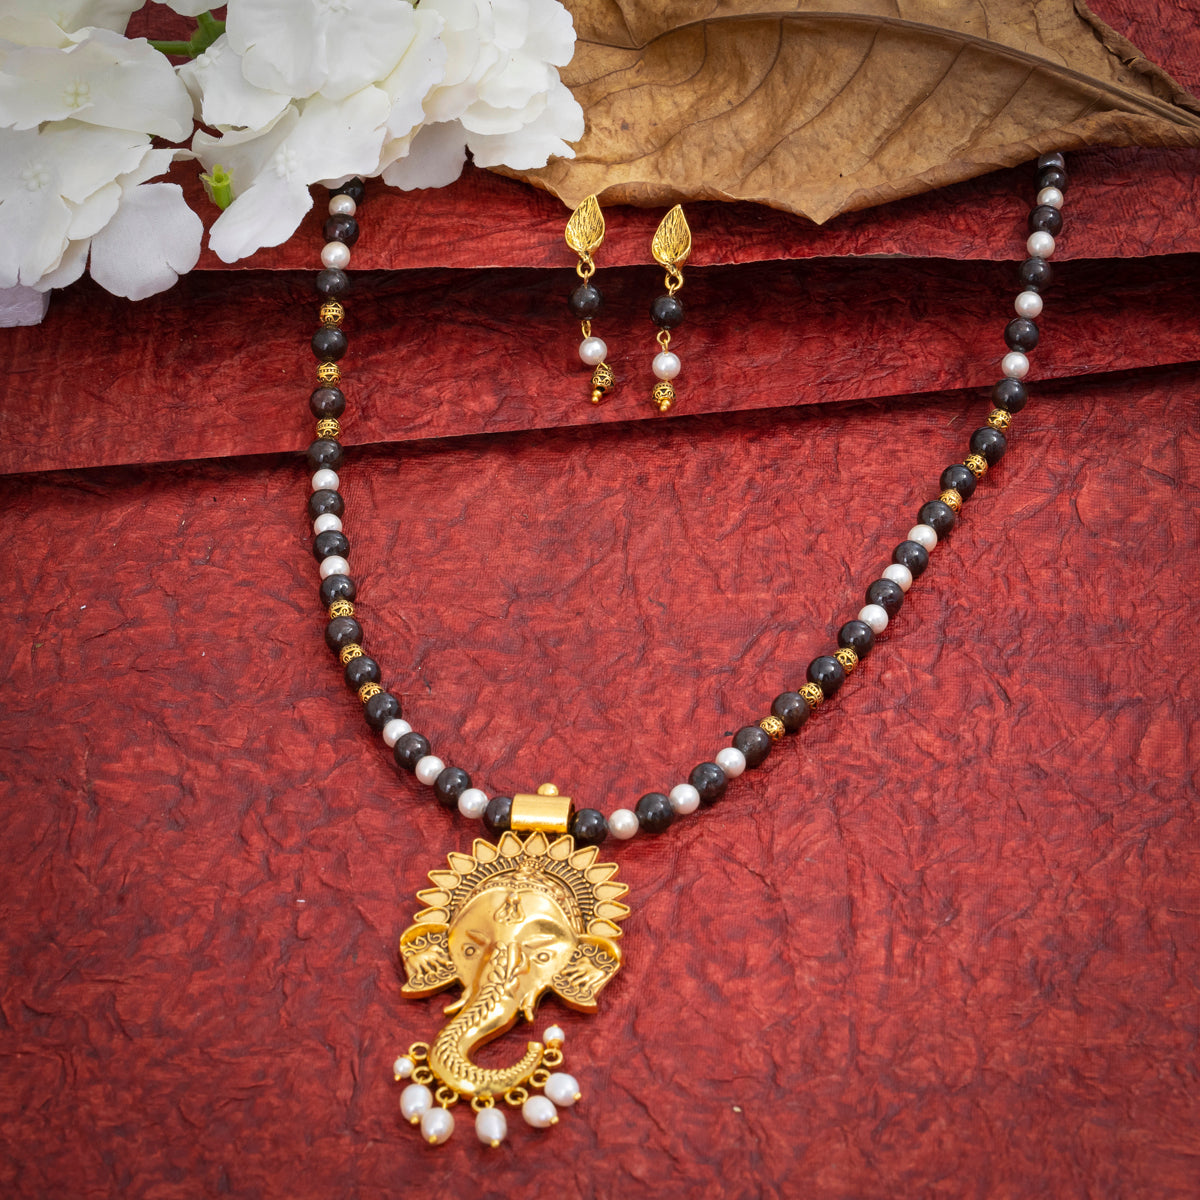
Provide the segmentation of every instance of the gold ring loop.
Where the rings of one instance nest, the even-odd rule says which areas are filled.
[[[519,1107],[529,1098],[528,1092],[524,1087],[518,1086],[508,1090],[504,1095],[505,1102],[512,1106]]]

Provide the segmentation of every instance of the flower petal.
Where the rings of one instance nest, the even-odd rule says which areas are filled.
[[[194,99],[199,100],[201,116],[205,124],[218,128],[244,128],[259,130],[266,128],[284,111],[291,99],[288,95],[261,89],[248,82],[242,71],[242,60],[230,44],[226,36],[222,35],[199,57],[179,67],[178,72]]]
[[[517,169],[529,169],[544,165],[551,156],[574,158],[574,151],[566,142],[582,138],[584,127],[583,111],[565,86],[560,83],[551,92],[544,111],[536,120],[515,132],[491,135],[470,133],[467,142],[477,164],[484,167],[504,165]]]
[[[423,126],[412,139],[406,156],[395,159],[385,167],[381,175],[386,183],[404,190],[440,187],[450,184],[459,177],[466,158],[465,147],[466,133],[457,121]]]
[[[281,244],[290,237],[312,206],[312,199],[307,185],[266,173],[247,190],[239,195],[214,223],[210,231],[209,245],[222,261],[229,263],[248,256],[263,247]]]
[[[10,287],[20,283],[32,287],[49,271],[57,267],[67,247],[71,210],[54,189],[19,189],[0,204],[0,287]]]

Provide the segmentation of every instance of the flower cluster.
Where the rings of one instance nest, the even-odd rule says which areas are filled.
[[[178,156],[195,156],[208,170],[229,176],[233,198],[211,228],[210,246],[227,263],[287,240],[311,206],[310,185],[378,175],[401,189],[443,186],[457,178],[469,151],[481,166],[537,167],[553,155],[568,156],[583,132],[583,113],[557,74],[575,48],[571,18],[558,0],[379,0],[229,0],[223,31],[207,14],[200,17],[215,34],[199,56],[176,69],[151,43],[122,36],[137,0],[59,0],[51,20],[43,0],[5,0],[0,13],[0,289],[19,283],[45,290],[77,279],[89,258],[92,277],[115,293],[136,299],[163,290],[197,262],[203,230],[175,185],[151,182]],[[204,0],[167,0],[182,15],[201,16]],[[174,149],[156,147],[152,138],[176,144]]]

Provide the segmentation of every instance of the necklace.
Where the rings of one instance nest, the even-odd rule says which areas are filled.
[[[1040,157],[1037,202],[1029,215],[1028,257],[1018,270],[1022,289],[1004,334],[1007,346],[987,423],[971,435],[967,457],[942,471],[937,496],[920,507],[916,523],[894,550],[891,562],[867,589],[863,608],[840,628],[835,652],[812,660],[803,686],[776,696],[768,715],[739,729],[729,744],[668,791],[646,793],[632,806],[608,814],[575,805],[552,784],[511,796],[488,796],[462,768],[446,764],[402,716],[399,700],[382,688],[382,667],[363,649],[364,632],[356,616],[339,472],[344,460],[340,421],[346,406],[338,363],[347,350],[342,299],[351,282],[346,272],[359,231],[356,215],[365,190],[357,179],[331,192],[319,275],[320,326],[312,338],[318,386],[309,399],[317,434],[309,450],[314,555],[320,564],[320,599],[329,619],[324,635],[369,723],[391,750],[398,766],[432,790],[439,804],[481,822],[493,841],[476,838],[470,851],[450,853],[446,868],[429,872],[430,886],[416,896],[423,906],[400,940],[407,977],[404,994],[422,997],[461,983],[464,995],[446,1010],[452,1018],[432,1044],[418,1041],[394,1062],[394,1076],[404,1084],[400,1110],[434,1144],[447,1141],[456,1126],[451,1110],[461,1099],[471,1102],[479,1140],[496,1147],[508,1134],[503,1104],[520,1108],[527,1124],[546,1128],[581,1097],[576,1079],[562,1071],[564,1033],[553,1025],[511,1067],[481,1067],[471,1059],[476,1048],[511,1028],[522,1015],[532,1022],[539,999],[550,990],[579,1011],[596,1011],[598,994],[621,967],[620,922],[629,914],[615,864],[599,861],[603,842],[663,832],[677,819],[717,803],[742,772],[762,765],[777,742],[799,731],[814,712],[837,693],[902,607],[905,594],[928,565],[930,551],[951,531],[984,474],[1004,455],[1013,416],[1028,402],[1024,385],[1050,271],[1067,178],[1061,154]]]

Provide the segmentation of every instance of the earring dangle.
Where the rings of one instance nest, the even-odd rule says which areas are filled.
[[[676,295],[683,285],[682,266],[689,257],[691,249],[691,234],[681,206],[677,205],[664,216],[652,240],[652,256],[666,271],[666,293],[653,300],[650,310],[651,318],[659,330],[656,336],[660,349],[652,361],[652,370],[658,380],[653,389],[652,398],[660,413],[665,413],[673,404],[675,397],[673,381],[678,375],[682,366],[679,357],[670,350],[671,331],[682,323],[684,315],[683,305]]]
[[[566,225],[565,238],[568,245],[579,257],[576,271],[582,281],[570,294],[568,301],[572,314],[580,320],[583,339],[578,350],[583,364],[593,368],[591,402],[597,405],[614,384],[614,373],[606,361],[607,347],[605,342],[592,334],[591,322],[603,306],[603,296],[590,280],[596,269],[591,255],[602,243],[605,232],[604,221],[596,196],[588,196],[575,210]]]

